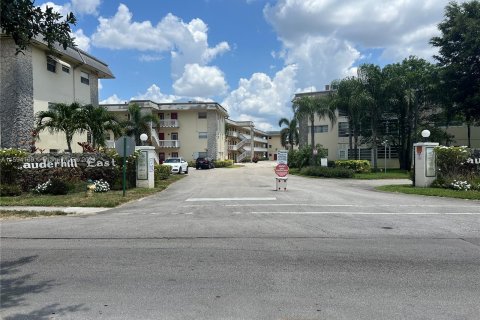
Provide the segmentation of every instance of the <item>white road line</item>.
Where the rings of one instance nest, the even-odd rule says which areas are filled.
[[[190,202],[210,201],[272,201],[277,199],[274,197],[241,197],[237,198],[233,197],[234,198],[190,198],[185,201]]]
[[[370,205],[343,204],[298,204],[294,203],[290,204],[284,204],[278,203],[264,204],[260,203],[258,204],[226,204],[225,207],[235,207],[266,206],[270,207],[275,206],[292,206],[301,207],[299,206],[306,207],[348,207],[371,208],[385,207],[389,208],[402,207],[431,208],[445,208],[449,207],[454,208],[479,208],[479,205],[427,205],[421,204],[417,205],[413,204],[409,205],[387,205],[389,204],[384,205],[380,204]]]
[[[480,212],[447,212],[443,213],[427,212],[358,212],[336,211],[308,211],[304,212],[292,211],[282,211],[278,212],[270,211],[252,211],[251,214],[295,214],[299,215],[318,214],[331,214],[354,215],[480,215]]]

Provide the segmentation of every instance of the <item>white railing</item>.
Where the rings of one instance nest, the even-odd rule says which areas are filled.
[[[153,127],[151,131],[151,136],[152,144],[157,147],[159,146],[160,142],[159,142],[160,140],[158,135],[155,129]]]
[[[238,137],[238,132],[236,131],[227,131],[227,136],[236,137]]]
[[[250,155],[250,152],[246,151],[244,152],[237,157],[237,162],[240,162],[246,158]]]
[[[176,119],[164,119],[159,121],[159,127],[163,127],[178,128],[179,126],[179,121]]]
[[[159,140],[159,147],[162,148],[179,148],[180,146],[180,144],[178,140]]]
[[[269,142],[268,141],[266,138],[260,137],[255,136],[254,139],[254,141],[265,143]]]
[[[254,151],[257,152],[267,152],[268,150],[267,148],[261,147],[254,147]]]
[[[242,140],[238,143],[235,145],[235,149],[233,150],[238,150],[242,148],[243,146],[249,142],[249,141],[245,139],[243,140]]]

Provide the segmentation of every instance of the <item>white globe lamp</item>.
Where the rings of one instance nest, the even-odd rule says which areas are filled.
[[[148,138],[147,134],[143,133],[140,135],[140,140],[142,141],[142,145],[144,145],[145,142]]]

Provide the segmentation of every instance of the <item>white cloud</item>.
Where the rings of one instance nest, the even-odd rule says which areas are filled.
[[[44,12],[47,6],[53,8],[54,11],[58,12],[65,17],[67,13],[73,12],[75,15],[80,14],[97,15],[97,10],[102,0],[72,0],[71,2],[67,2],[63,5],[59,5],[49,1],[40,5],[40,7]]]
[[[90,47],[90,38],[84,34],[82,29],[79,29],[77,30],[71,34],[75,39],[74,40],[75,43],[80,49],[85,51],[89,51]]]
[[[176,80],[173,86],[175,93],[184,96],[204,96],[206,97],[222,95],[228,90],[228,86],[224,78],[224,75],[222,71],[216,67],[208,66],[201,66],[197,64],[187,64],[184,69],[184,73],[180,78]]]
[[[72,0],[71,2],[75,13],[84,14],[95,15],[98,13],[97,10],[101,2],[100,0]]]
[[[113,49],[133,49],[141,51],[170,52],[172,59],[172,76],[175,80],[182,76],[186,64],[193,64],[206,65],[216,57],[230,50],[230,48],[227,42],[222,42],[213,47],[209,47],[208,40],[208,26],[200,19],[194,19],[187,23],[170,13],[165,16],[155,25],[150,21],[143,21],[139,22],[133,21],[133,16],[128,7],[124,4],[120,4],[115,15],[111,18],[99,17],[99,25],[96,31],[92,36],[92,42],[95,46]]]
[[[40,7],[42,11],[46,11],[47,6],[48,7],[54,9],[52,10],[59,13],[64,17],[73,10],[70,3],[66,3],[65,5],[58,5],[52,2],[47,2],[42,4],[38,7]]]
[[[419,1],[403,0],[380,1],[376,0],[347,0],[343,1],[325,0],[279,0],[273,4],[267,4],[264,8],[264,17],[274,28],[282,45],[282,50],[273,56],[284,58],[286,64],[294,63],[298,65],[298,84],[303,87],[312,86],[319,88],[333,80],[353,74],[357,68],[352,67],[361,59],[365,61],[360,50],[377,49],[382,50],[382,59],[387,62],[397,62],[410,55],[414,55],[431,60],[436,50],[429,45],[430,38],[438,33],[436,26],[443,18],[443,10],[449,0],[423,0]]]
[[[163,60],[163,56],[159,55],[155,55],[143,54],[139,56],[139,61],[144,62],[151,62]]]
[[[170,95],[162,93],[160,88],[155,84],[152,84],[147,90],[145,93],[139,94],[136,96],[131,98],[131,99],[140,100],[150,100],[154,102],[161,103],[166,103],[173,102],[179,99],[180,97],[174,95]]]
[[[291,116],[291,101],[296,85],[295,80],[297,73],[297,66],[293,65],[289,65],[280,71],[272,78],[263,73],[256,73],[252,75],[250,79],[240,79],[237,89],[231,92],[222,104],[229,112],[230,118],[237,120],[241,120],[247,116],[253,119],[257,119],[255,124],[265,130],[275,128],[266,124],[276,124],[281,117],[287,117]]]
[[[101,104],[121,104],[126,102],[126,100],[123,100],[119,98],[116,94],[114,94],[106,99],[99,102]]]

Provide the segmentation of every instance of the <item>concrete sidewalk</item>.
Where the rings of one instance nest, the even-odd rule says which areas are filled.
[[[0,210],[27,211],[60,211],[68,213],[87,214],[92,214],[112,209],[114,208],[94,207],[55,207],[33,206],[0,206]]]

